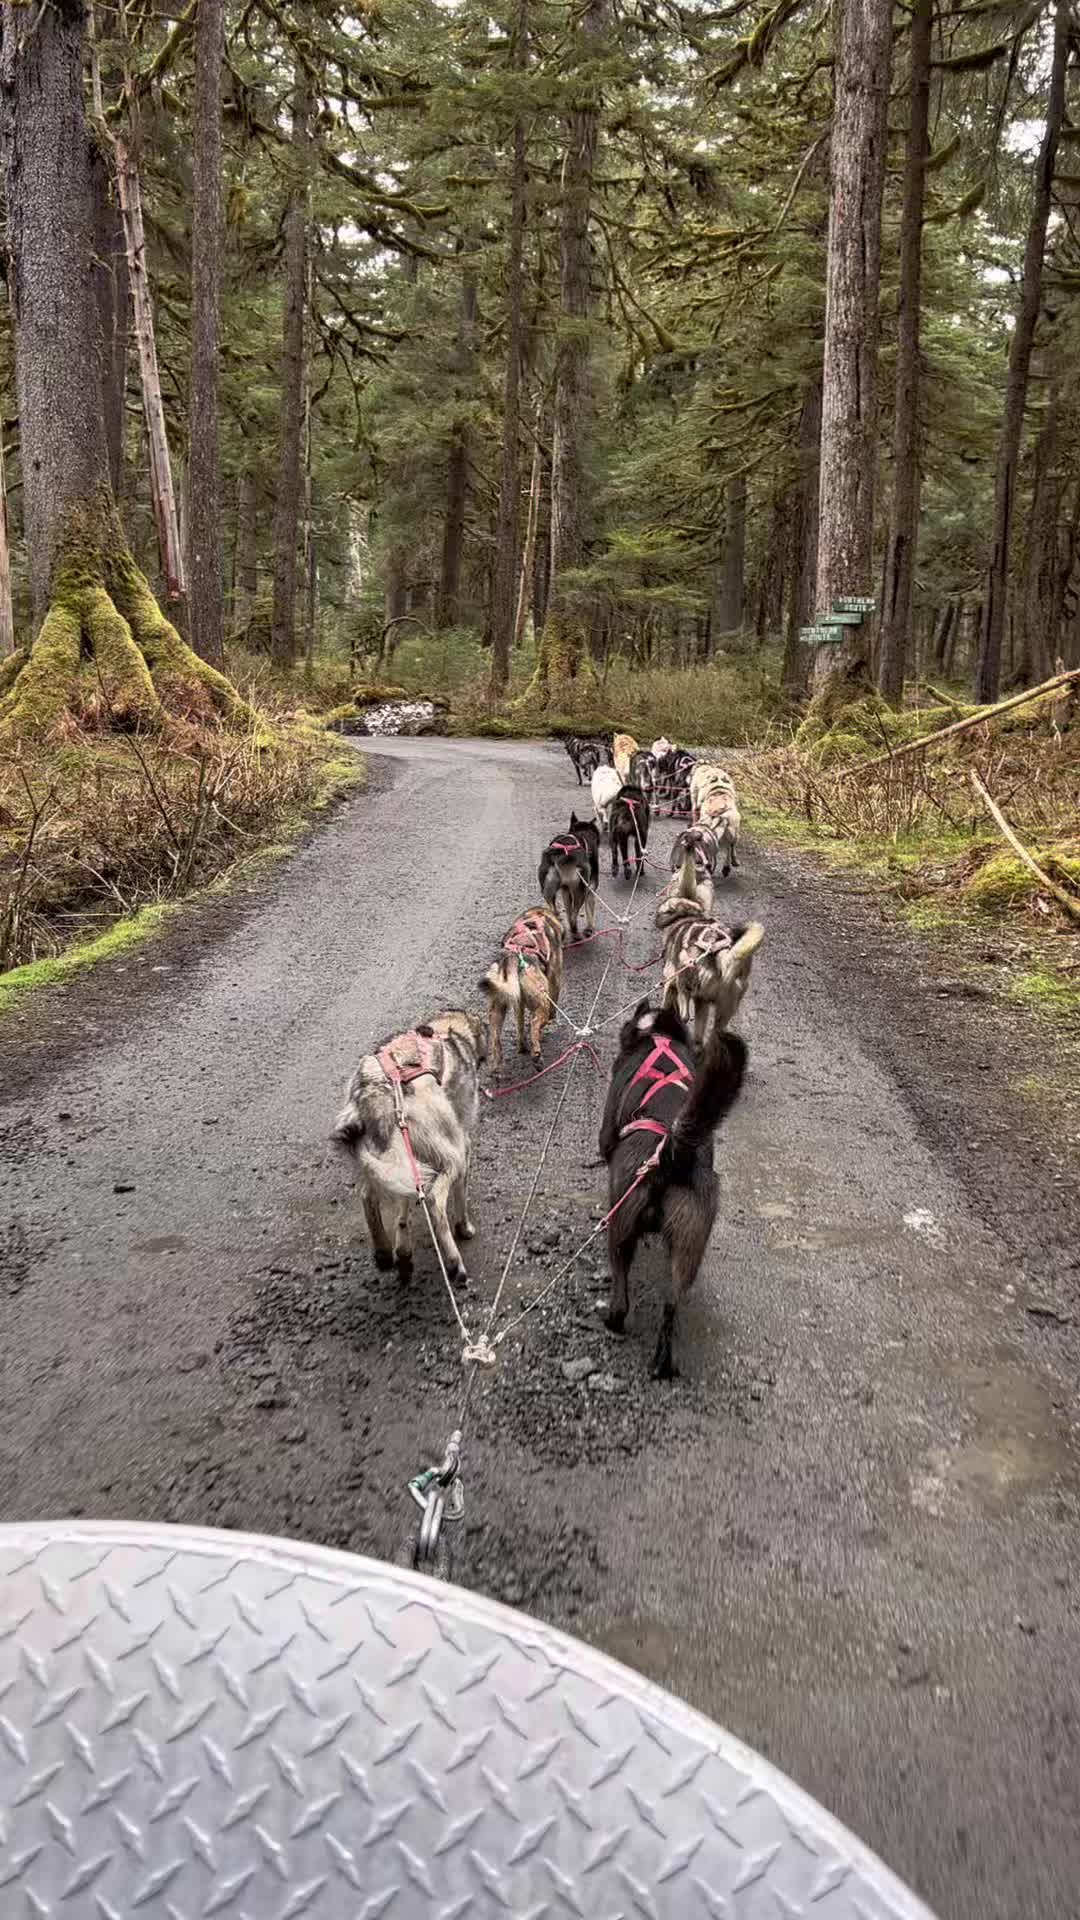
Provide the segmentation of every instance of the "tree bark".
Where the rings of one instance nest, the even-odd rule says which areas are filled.
[[[402,619],[409,610],[409,601],[405,552],[401,547],[395,546],[388,554],[384,606],[385,624]]]
[[[4,442],[4,421],[0,412],[0,661],[15,651],[14,615],[13,606]]]
[[[902,699],[910,632],[921,492],[920,361],[922,239],[927,157],[929,150],[930,66],[934,0],[914,0],[910,38],[910,102],[899,247],[898,327],[893,446],[893,492],[884,574],[884,588],[878,656],[878,686],[884,697],[896,706]]]
[[[6,741],[47,733],[69,705],[86,655],[93,661],[103,703],[114,722],[130,727],[158,721],[162,700],[177,690],[188,713],[193,693],[228,719],[254,725],[254,717],[225,680],[194,655],[159,609],[123,538],[111,493],[98,358],[98,317],[92,266],[94,226],[93,166],[83,95],[86,14],[82,0],[55,0],[38,10],[5,8],[0,16],[0,138],[3,154],[26,524],[36,609],[45,616],[25,662],[0,701],[0,733]]]
[[[192,289],[188,548],[190,630],[193,646],[205,660],[220,668],[224,655],[218,407],[218,372],[223,236],[222,203],[222,78],[224,62],[224,0],[199,0],[195,28],[195,67],[192,234]]]
[[[468,490],[469,434],[467,419],[457,419],[453,430],[447,468],[446,507],[438,593],[436,603],[436,625],[440,630],[459,623],[461,612],[461,585]],[[459,377],[465,382],[472,368],[477,300],[477,285],[472,271],[467,269],[463,275],[457,357]]]
[[[747,491],[745,473],[732,476],[725,490],[725,523],[714,636],[736,634],[743,627],[745,612],[745,537]]]
[[[97,315],[87,276],[94,227],[90,151],[82,99],[84,15],[80,0],[60,0],[41,11],[3,7],[2,114],[10,258],[9,286],[16,337],[16,388],[22,455],[25,532],[28,543],[35,622],[47,611],[55,566],[72,514],[94,496],[107,470],[100,388],[93,375],[98,363]]]
[[[536,430],[531,471],[525,538],[521,561],[513,633],[513,645],[516,650],[523,642],[526,616],[534,586],[534,570],[539,519],[543,458],[540,434],[542,422],[542,401],[538,401],[536,411]]]
[[[231,624],[234,633],[240,631],[248,621],[258,588],[257,555],[257,500],[255,478],[250,466],[245,463],[237,478],[236,537],[234,560],[233,595]]]
[[[524,349],[524,244],[526,205],[526,141],[524,100],[518,97],[514,117],[508,248],[506,271],[507,353],[503,408],[500,479],[495,536],[495,553],[491,625],[492,650],[491,683],[494,692],[506,688],[510,673],[510,652],[517,628],[518,558],[520,539],[520,399]],[[526,73],[528,61],[528,0],[520,0],[510,66],[517,77]]]
[[[1057,472],[1059,395],[1056,383],[1051,387],[1045,418],[1035,441],[1032,497],[1025,546],[1021,604],[1021,655],[1019,678],[1023,684],[1040,683],[1050,677],[1057,641],[1055,614],[1055,580],[1058,557],[1058,518],[1061,496],[1061,480]]]
[[[816,591],[817,608],[828,613],[836,596],[865,595],[871,590],[876,453],[881,221],[892,25],[890,0],[836,0],[834,111],[831,152],[820,466],[820,511]],[[813,691],[859,677],[866,670],[869,628],[845,628],[841,644],[819,647],[813,667]]]
[[[121,493],[126,431],[126,396],[129,322],[129,303],[123,222],[105,158],[95,151],[93,157],[94,248],[93,274],[98,327],[98,349],[104,425],[111,488],[116,499]]]
[[[138,351],[149,460],[152,502],[158,541],[159,563],[166,594],[171,603],[186,600],[186,575],[157,355],[152,296],[149,281],[140,174],[134,144],[126,135],[117,135],[114,140],[117,168],[117,186],[123,219],[134,328]]]
[[[289,191],[285,219],[282,393],[277,495],[274,528],[274,563],[270,653],[279,667],[292,666],[296,653],[296,610],[300,521],[303,483],[303,406],[307,329],[308,253],[311,99],[309,78],[301,57],[297,54],[293,88]]]
[[[781,691],[794,701],[804,697],[810,673],[810,653],[799,639],[800,629],[810,623],[816,602],[816,579],[818,536],[820,437],[821,429],[822,383],[819,375],[813,379],[804,396],[800,414],[798,442],[799,471],[791,527],[792,560],[791,571],[792,584],[784,655],[781,671]]]
[[[1031,358],[1041,298],[1045,247],[1058,143],[1064,115],[1065,82],[1070,16],[1063,0],[1055,8],[1052,62],[1045,123],[1035,174],[1035,183],[1024,258],[1019,309],[1011,337],[1004,413],[996,472],[990,559],[986,581],[976,680],[976,699],[984,705],[996,700],[1000,691],[1002,643],[1005,630],[1016,486]]]
[[[564,575],[583,566],[586,548],[583,449],[588,440],[590,415],[588,318],[591,304],[591,253],[589,231],[600,114],[600,82],[596,69],[600,41],[607,23],[608,0],[587,0],[578,22],[574,44],[579,50],[574,103],[566,118],[566,146],[563,163],[560,238],[560,313],[554,379],[549,588],[537,672],[539,686],[574,676],[585,647],[586,623],[575,595],[566,587]]]

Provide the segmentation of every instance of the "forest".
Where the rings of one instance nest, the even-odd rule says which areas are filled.
[[[6,230],[0,579],[0,738],[14,867],[85,794],[87,740],[123,735],[114,755],[94,759],[94,793],[131,783],[169,872],[192,871],[216,817],[258,818],[271,759],[282,803],[310,799],[310,754],[279,732],[271,755],[269,710],[347,703],[357,680],[450,692],[459,730],[529,731],[630,721],[730,741],[872,696],[874,716],[920,701],[987,702],[1080,666],[1080,482],[1070,369],[1080,322],[1080,124],[1075,125],[1077,33],[1067,5],[675,0],[518,0],[507,15],[420,0],[357,9],[284,0],[191,0],[181,9],[133,0],[43,0],[4,9],[0,102]],[[38,953],[28,890],[18,887],[0,965]],[[97,873],[124,902],[153,896],[114,848],[97,847]],[[242,742],[210,764],[199,729]],[[42,766],[41,745],[61,738],[68,759]]]

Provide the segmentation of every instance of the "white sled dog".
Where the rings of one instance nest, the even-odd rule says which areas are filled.
[[[591,795],[597,823],[603,833],[609,831],[611,808],[623,785],[623,779],[612,766],[601,766],[593,773],[591,783]]]

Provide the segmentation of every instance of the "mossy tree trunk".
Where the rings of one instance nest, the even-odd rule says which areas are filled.
[[[104,418],[93,263],[94,208],[93,162],[82,94],[86,18],[83,0],[54,0],[42,9],[4,9],[0,50],[0,131],[7,210],[26,530],[38,634],[0,686],[0,739],[48,731],[75,699],[84,662],[92,667],[93,689],[116,721],[129,726],[153,724],[165,704],[245,722],[253,718],[226,679],[196,657],[161,612],[127,546],[113,501]]]

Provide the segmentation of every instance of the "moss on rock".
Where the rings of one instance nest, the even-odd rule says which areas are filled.
[[[975,870],[964,885],[965,897],[977,910],[988,913],[1002,912],[1032,899],[1040,892],[1040,884],[1028,867],[1013,854],[1003,852],[995,855]],[[1080,899],[1080,857],[1049,847],[1032,850],[1033,859],[1059,884],[1075,889]]]

